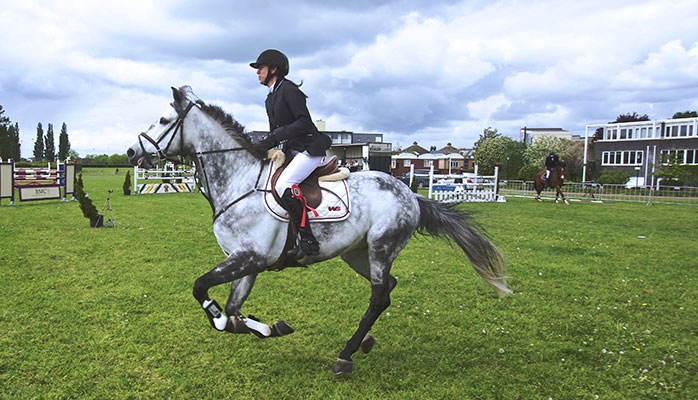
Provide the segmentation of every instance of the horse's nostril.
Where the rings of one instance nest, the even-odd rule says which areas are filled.
[[[130,159],[131,158],[135,155],[135,151],[131,148],[130,147],[127,151],[127,155]]]

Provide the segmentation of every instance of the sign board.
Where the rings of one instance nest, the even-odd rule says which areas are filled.
[[[19,195],[20,201],[48,200],[49,199],[61,199],[60,185],[43,186],[34,186],[28,185],[26,186],[19,186]]]
[[[369,151],[372,153],[391,153],[392,149],[392,144],[390,143],[369,143]]]
[[[0,199],[5,198],[13,198],[13,163],[0,163]]]

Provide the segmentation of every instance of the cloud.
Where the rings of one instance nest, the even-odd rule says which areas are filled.
[[[669,3],[657,0],[564,2],[548,0],[507,2],[394,0],[349,2],[306,0],[283,5],[251,2],[158,0],[150,2],[106,0],[95,6],[77,0],[57,2],[27,0],[4,5],[5,29],[15,39],[0,41],[0,101],[12,122],[19,122],[24,156],[30,156],[37,123],[67,124],[73,148],[81,154],[120,152],[168,106],[171,86],[191,85],[202,100],[221,105],[250,130],[264,130],[268,125],[263,105],[266,94],[249,65],[264,48],[281,48],[291,59],[290,79],[303,83],[312,117],[327,120],[327,129],[383,133],[387,142],[443,147],[448,141],[459,147],[470,147],[487,126],[517,139],[520,127],[560,127],[581,135],[586,124],[611,121],[620,113],[635,112],[663,119],[678,111],[698,108],[698,33],[693,26],[698,14],[694,1],[680,0]]]

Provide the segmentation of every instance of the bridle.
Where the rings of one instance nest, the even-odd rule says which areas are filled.
[[[143,153],[160,160],[170,160],[178,164],[179,160],[174,160],[167,155],[169,149],[178,133],[179,131],[180,144],[180,148],[183,143],[183,136],[182,132],[183,128],[183,123],[185,118],[189,112],[196,104],[195,102],[190,102],[186,109],[182,110],[173,106],[177,112],[178,116],[177,120],[156,140],[152,138],[144,132],[138,135],[138,143]],[[155,148],[155,152],[147,152],[144,145],[144,140],[151,144]],[[169,136],[169,139],[164,148],[161,148],[161,141]],[[172,135],[168,135],[171,131]]]
[[[138,135],[138,142],[141,149],[144,154],[148,154],[158,160],[167,160],[177,163],[182,163],[182,161],[171,158],[167,153],[175,139],[179,135],[180,149],[183,149],[183,123],[190,110],[195,106],[201,109],[200,105],[191,100],[184,111],[175,103],[172,104],[178,115],[177,119],[156,141],[144,132]],[[265,191],[265,188],[258,188],[265,163],[260,163],[260,169],[254,187],[216,212],[208,193],[201,190],[201,185],[196,181],[199,190],[209,202],[212,208],[214,221],[231,207],[251,194],[260,191]],[[208,176],[206,172],[204,158],[205,155],[218,154],[235,151],[250,150],[246,147],[233,147],[235,148],[219,149],[195,152],[195,155],[199,161],[202,177],[205,181],[205,187],[209,189]],[[151,144],[155,148],[155,152],[147,152],[144,145],[144,140]],[[169,136],[169,138],[163,149],[160,143]],[[168,135],[171,131],[172,135]]]

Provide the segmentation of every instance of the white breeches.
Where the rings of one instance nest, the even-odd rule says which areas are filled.
[[[322,162],[324,158],[323,156],[310,156],[306,151],[301,153],[296,153],[291,161],[278,178],[275,189],[279,196],[282,196],[286,188],[290,188],[294,184],[299,184],[309,176]]]

